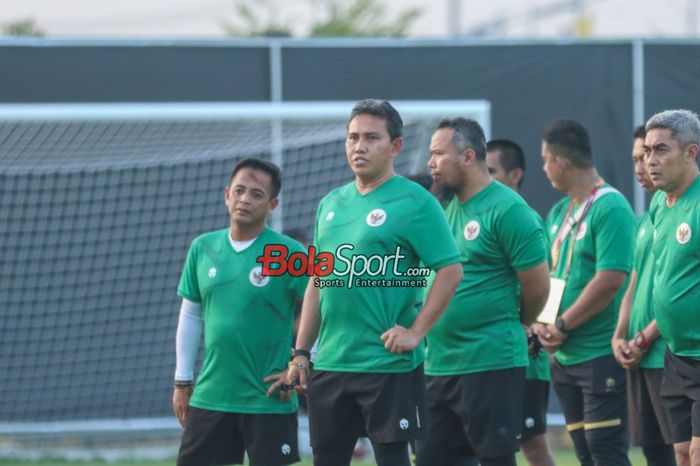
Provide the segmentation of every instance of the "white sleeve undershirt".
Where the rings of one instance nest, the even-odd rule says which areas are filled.
[[[194,368],[201,339],[203,332],[203,315],[200,303],[196,303],[183,298],[180,310],[179,318],[176,335],[176,363],[175,380],[191,381],[194,377]],[[230,243],[234,250],[240,252],[248,248],[258,237],[245,241],[235,241],[228,235]]]
[[[203,331],[203,318],[201,304],[193,302],[183,298],[180,310],[179,318],[176,335],[176,363],[175,380],[191,381],[194,377],[194,367]]]

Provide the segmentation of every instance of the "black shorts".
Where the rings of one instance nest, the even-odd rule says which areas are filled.
[[[409,440],[422,437],[425,430],[425,381],[422,364],[411,372],[397,373],[358,373],[319,371],[313,370],[308,382],[308,403],[311,447],[323,447],[334,444],[339,440],[355,439],[365,436],[378,443],[390,443]]]
[[[437,376],[427,377],[427,398],[429,429],[427,439],[417,442],[417,465],[425,465],[459,464],[466,458],[475,456],[481,458],[499,457],[517,452],[520,446],[523,396],[525,377],[525,368],[511,368],[506,369],[451,376]]]
[[[634,445],[644,447],[653,447],[668,444],[673,444],[669,414],[663,405],[660,393],[663,375],[663,369],[650,369],[640,368],[627,371],[629,425],[631,441]]]
[[[250,465],[279,466],[300,462],[298,450],[296,413],[288,414],[243,414],[214,411],[189,407],[187,422],[177,460],[177,466],[202,466],[230,464],[243,464],[245,451],[250,459]]]
[[[524,441],[539,435],[545,434],[547,430],[547,414],[550,382],[542,380],[525,380],[525,385],[523,405],[522,428],[522,440]]]
[[[573,441],[577,456],[582,464],[591,464],[628,465],[627,404],[626,372],[610,354],[577,364],[563,365],[555,359],[552,366],[552,382],[558,397],[567,423],[566,427]]]
[[[662,400],[669,414],[671,422],[673,439],[674,443],[690,441],[692,437],[700,437],[700,360],[674,355],[667,347],[664,362],[664,373],[661,391]]]

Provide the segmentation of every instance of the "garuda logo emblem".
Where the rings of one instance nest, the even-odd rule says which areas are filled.
[[[691,230],[688,224],[685,222],[678,226],[676,233],[676,238],[679,244],[685,244],[689,242],[691,238],[692,234]]]
[[[377,227],[385,223],[387,215],[383,209],[373,209],[368,215],[366,219],[367,224],[372,227]]]
[[[465,225],[464,232],[464,236],[466,240],[470,241],[474,240],[479,236],[480,232],[480,224],[476,220],[472,220]]]
[[[249,275],[249,279],[252,284],[257,287],[264,287],[269,282],[270,278],[269,276],[263,276],[262,271],[262,266],[257,266],[250,271]]]

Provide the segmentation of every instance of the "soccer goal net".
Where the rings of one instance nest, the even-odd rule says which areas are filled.
[[[228,225],[223,193],[235,161],[252,155],[274,161],[283,168],[282,210],[273,220],[273,227],[310,239],[317,203],[328,191],[353,179],[344,152],[345,128],[353,102],[300,103],[0,105],[0,342],[0,378],[3,382],[3,395],[0,399],[0,433],[68,427],[71,422],[97,421],[110,427],[145,428],[141,420],[166,420],[166,425],[177,425],[171,414],[171,385],[174,369],[174,339],[179,301],[175,293],[189,243],[199,234]],[[404,149],[395,162],[398,174],[425,172],[430,138],[439,117],[460,115],[476,119],[490,133],[490,105],[483,101],[395,101],[404,121]]]

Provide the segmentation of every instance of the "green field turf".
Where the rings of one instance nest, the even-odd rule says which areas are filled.
[[[175,462],[174,460],[164,461],[122,461],[116,462],[94,461],[86,461],[46,459],[38,461],[24,461],[4,459],[0,459],[0,466],[65,466],[70,465],[83,466],[172,466]],[[572,450],[554,450],[555,459],[557,466],[577,466],[578,463]],[[630,450],[630,460],[633,465],[644,465],[645,461],[641,452],[637,447]],[[369,466],[375,464],[372,462],[353,462],[352,466]],[[298,466],[312,466],[312,462],[309,460],[298,463]],[[526,465],[521,455],[518,455],[518,465],[522,466]]]

